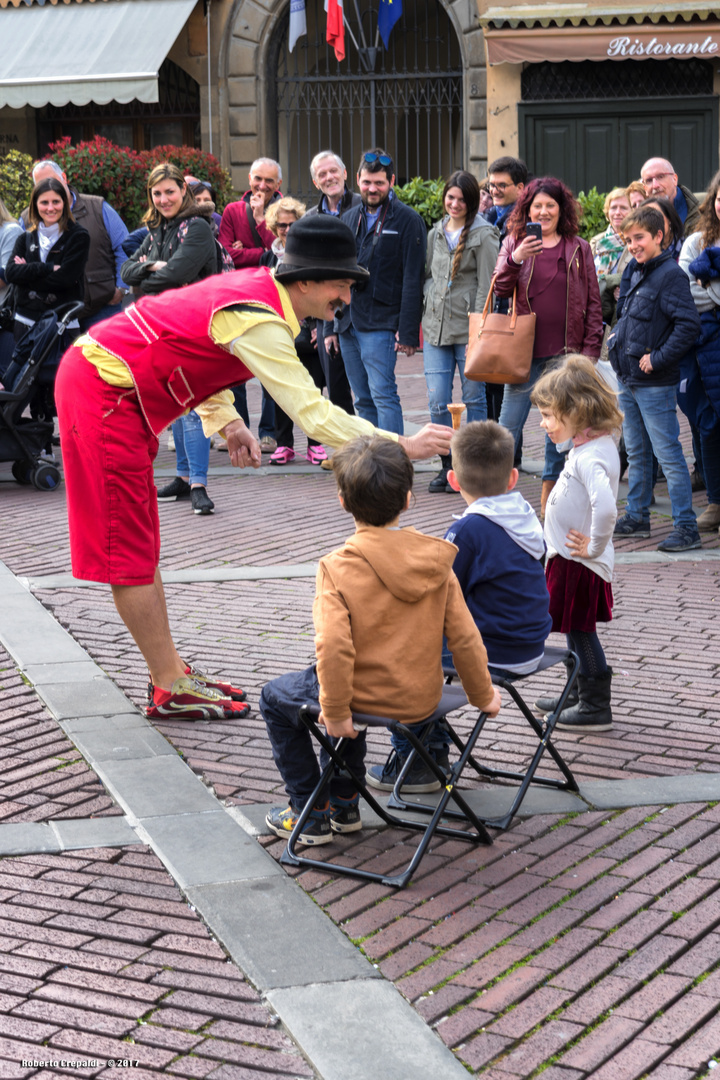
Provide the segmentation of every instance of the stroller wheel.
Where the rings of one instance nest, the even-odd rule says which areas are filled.
[[[43,491],[53,490],[59,486],[61,479],[60,472],[54,465],[46,463],[41,463],[32,471],[31,480],[36,489]]]
[[[12,465],[12,475],[17,482],[22,485],[30,485],[32,482],[31,472],[32,473],[32,467],[25,462],[21,461],[15,461]]]

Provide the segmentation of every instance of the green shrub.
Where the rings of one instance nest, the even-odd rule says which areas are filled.
[[[13,217],[17,218],[28,205],[33,186],[31,174],[34,159],[29,155],[16,150],[11,150],[5,155],[0,157],[0,196]]]
[[[424,220],[428,228],[443,217],[443,209],[442,194],[445,182],[443,178],[435,180],[424,180],[420,177],[416,177],[404,185],[395,187],[394,191],[399,199],[417,211]]]
[[[577,198],[583,211],[580,221],[579,235],[588,241],[594,236],[606,230],[608,223],[603,211],[606,195],[598,192],[594,185],[588,193],[579,192]]]
[[[146,183],[148,174],[156,164],[167,161],[177,165],[185,173],[210,182],[217,192],[219,211],[232,196],[232,187],[229,175],[212,155],[190,147],[166,145],[139,153],[127,147],[122,148],[97,135],[92,141],[72,145],[68,136],[50,145],[51,156],[65,171],[70,185],[79,191],[104,197],[116,210],[131,230],[138,226],[147,208]]]

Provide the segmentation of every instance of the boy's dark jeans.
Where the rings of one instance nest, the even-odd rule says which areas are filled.
[[[325,767],[330,757],[321,748],[319,768],[312,736],[299,717],[299,709],[303,704],[319,703],[319,687],[315,666],[311,665],[303,671],[290,673],[273,680],[264,686],[260,699],[260,711],[266,724],[275,762],[284,781],[291,805],[296,810],[302,809],[313,791],[320,777],[320,769]],[[365,774],[364,762],[366,747],[366,734],[362,732],[354,739],[346,742],[346,761],[362,780]],[[337,772],[330,783],[330,796],[350,800],[356,793],[356,788],[346,775]],[[328,796],[323,793],[318,801],[321,805]]]

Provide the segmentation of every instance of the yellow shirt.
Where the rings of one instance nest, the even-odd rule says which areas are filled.
[[[378,433],[397,441],[397,435],[376,428],[369,422],[357,416],[351,416],[322,396],[297,356],[293,342],[300,330],[287,290],[276,281],[285,317],[281,318],[269,311],[258,309],[244,311],[220,310],[211,321],[210,336],[216,344],[227,346],[259,380],[274,400],[310,437],[331,447],[336,447],[357,436]],[[128,367],[101,347],[87,333],[76,341],[87,360],[97,368],[102,379],[115,387],[131,388],[133,383]],[[205,435],[209,436],[222,431],[228,423],[239,419],[230,389],[213,395],[197,406],[196,411],[201,418]]]

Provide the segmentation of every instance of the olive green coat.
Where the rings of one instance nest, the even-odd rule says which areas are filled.
[[[490,286],[499,250],[499,231],[479,214],[475,220],[466,241],[458,272],[451,283],[450,276],[454,252],[449,248],[443,225],[447,218],[435,224],[428,237],[422,328],[424,339],[433,345],[448,345],[468,343],[468,313],[482,311]]]

